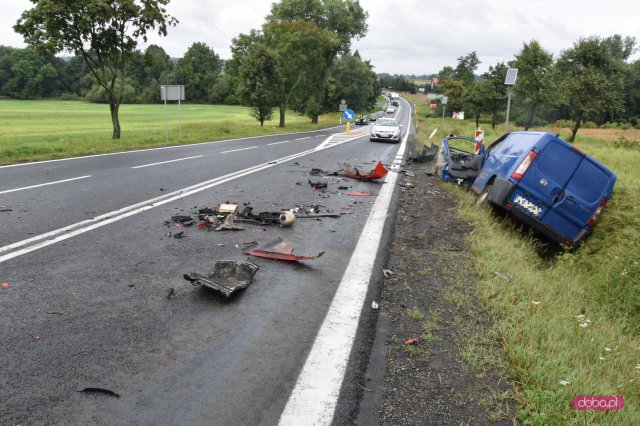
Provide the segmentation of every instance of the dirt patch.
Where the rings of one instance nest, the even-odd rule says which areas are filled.
[[[415,173],[415,177],[404,177],[399,181],[402,186],[401,206],[388,267],[394,274],[387,273],[380,303],[381,312],[389,318],[387,341],[387,361],[383,405],[380,409],[378,423],[389,425],[407,425],[512,424],[513,413],[510,408],[511,393],[506,378],[502,377],[501,358],[497,341],[487,335],[489,319],[476,302],[474,294],[475,277],[464,237],[472,230],[469,224],[460,220],[456,214],[456,202],[448,193],[449,189],[432,174],[434,163],[409,165],[406,169]]]

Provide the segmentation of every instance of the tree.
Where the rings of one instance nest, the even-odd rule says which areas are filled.
[[[187,99],[196,102],[205,103],[209,102],[209,93],[213,86],[216,84],[222,69],[222,62],[218,55],[208,46],[205,43],[197,42],[191,45],[183,57],[178,61],[175,72],[176,83],[185,85],[185,95]]]
[[[282,0],[278,3],[274,3],[270,14],[267,18],[267,23],[281,23],[302,20],[313,24],[320,29],[326,30],[331,37],[331,42],[321,56],[317,56],[318,63],[314,69],[319,77],[313,81],[313,86],[308,89],[313,91],[318,107],[310,109],[314,111],[320,111],[320,106],[324,104],[325,82],[329,76],[332,64],[339,54],[348,52],[353,38],[361,38],[366,34],[367,28],[366,20],[368,15],[361,7],[358,0]],[[318,113],[311,117],[313,123],[317,123]]]
[[[178,22],[168,14],[164,8],[171,0],[55,0],[31,0],[35,7],[24,12],[13,29],[25,38],[25,42],[40,52],[54,53],[68,51],[81,55],[98,84],[104,89],[108,97],[113,129],[112,139],[120,139],[121,129],[118,112],[122,98],[122,86],[116,83],[125,81],[127,65],[136,48],[138,39],[147,40],[147,31],[156,30],[161,35],[167,35],[167,26],[174,25]]]
[[[469,113],[474,115],[476,128],[478,128],[480,119],[482,113],[486,112],[491,100],[491,85],[489,81],[481,81],[479,82],[475,82],[471,87],[466,90],[462,100],[465,111],[469,111]]]
[[[513,89],[518,99],[523,105],[527,112],[527,117],[524,130],[529,130],[535,117],[536,112],[540,106],[551,101],[552,97],[552,80],[551,76],[553,63],[553,55],[542,48],[537,40],[532,40],[528,44],[524,42],[522,50],[515,57],[514,67],[518,68],[518,79],[516,84]]]
[[[330,100],[332,109],[336,110],[341,99],[347,100],[350,109],[357,111],[365,111],[374,106],[377,100],[378,94],[376,76],[370,63],[362,60],[357,51],[353,55],[349,54],[342,55],[335,62],[331,72],[332,81],[334,82],[334,98]]]
[[[239,89],[241,98],[251,107],[251,116],[258,120],[262,128],[264,121],[272,118],[273,108],[276,102],[274,98],[274,89],[277,85],[276,78],[276,73],[277,61],[274,53],[265,43],[255,42],[250,45],[247,54],[239,68],[239,79],[240,84]]]
[[[497,117],[498,112],[506,109],[506,93],[507,87],[504,83],[508,68],[503,62],[499,62],[494,66],[490,66],[487,72],[483,73],[482,77],[486,82],[486,111],[490,113],[492,118],[492,129],[495,129],[496,125]]]
[[[583,122],[589,115],[607,110],[614,111],[620,110],[623,106],[622,81],[624,62],[631,50],[615,49],[621,45],[616,43],[620,36],[603,40],[597,36],[592,36],[587,38],[581,38],[573,44],[573,48],[562,51],[555,68],[557,78],[560,82],[560,97],[569,109],[575,122],[569,141],[573,142],[577,133]]]
[[[307,92],[315,93],[319,81],[324,81],[324,71],[326,67],[326,54],[333,42],[331,34],[326,30],[320,28],[308,21],[297,20],[291,22],[271,23],[264,26],[264,42],[273,49],[277,63],[275,96],[279,107],[280,117],[279,127],[285,127],[285,117],[287,108],[295,96],[308,96]]]
[[[453,72],[453,78],[456,80],[462,81],[466,87],[470,87],[475,80],[475,75],[474,73],[478,66],[481,62],[478,57],[476,52],[474,51],[469,54],[465,56],[458,58],[458,64]]]

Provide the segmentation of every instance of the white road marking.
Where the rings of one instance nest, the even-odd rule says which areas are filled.
[[[303,138],[299,138],[295,139],[298,140],[296,141],[309,139],[312,137],[304,137]]]
[[[88,176],[83,176],[74,178],[51,182],[41,184],[18,188],[12,189],[10,190],[0,191],[0,194],[4,194],[18,191],[41,187],[46,186],[58,184],[68,182],[84,179],[91,177],[91,175],[86,175]]]
[[[221,154],[223,154],[235,152],[247,150],[258,148],[258,146],[252,146],[250,147],[249,147],[237,149],[225,151],[222,151]]]
[[[62,241],[103,226],[168,203],[250,174],[273,167],[280,163],[299,158],[318,151],[318,148],[314,148],[254,166],[216,178],[154,198],[137,203],[133,205],[86,220],[43,234],[5,246],[0,248],[0,263]]]
[[[279,421],[281,426],[314,425],[327,425],[331,424],[356,332],[376,257],[371,254],[378,251],[388,209],[398,175],[397,173],[388,173],[378,195],[349,263],[305,363]],[[396,158],[402,158],[406,149],[408,135],[407,131],[399,148]]]
[[[89,155],[83,156],[33,162],[14,164],[0,166],[0,169],[6,168],[32,166],[48,163],[86,159],[89,158],[127,154],[143,152],[148,152],[160,150],[187,148],[195,146],[205,145],[226,142],[247,140],[266,137],[263,135],[255,136],[214,141],[196,143],[192,144],[169,146],[125,151],[110,153]],[[278,136],[311,133],[335,129],[336,129],[342,126],[335,126],[326,129],[311,131],[305,131],[286,133],[275,134],[269,136]],[[317,136],[323,136],[326,134],[321,134]]]
[[[270,146],[272,145],[275,145],[287,143],[292,142],[291,140],[287,140],[285,141],[284,141],[272,143],[266,144]]]
[[[136,169],[149,167],[168,163],[183,161],[203,157],[203,155],[199,155],[197,156],[188,157],[177,159],[169,160],[167,161],[159,162],[143,165],[131,167],[132,169]]]

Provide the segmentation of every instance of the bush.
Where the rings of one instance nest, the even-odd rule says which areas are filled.
[[[583,123],[582,127],[586,129],[594,129],[598,128],[597,124],[595,122],[591,121],[587,121]]]
[[[611,145],[615,148],[623,148],[636,149],[640,150],[640,141],[632,139],[627,138],[625,135],[620,135],[618,138],[611,142]]]
[[[572,128],[575,126],[575,122],[574,122],[570,120],[557,120],[556,122],[552,124],[552,127],[563,128]]]

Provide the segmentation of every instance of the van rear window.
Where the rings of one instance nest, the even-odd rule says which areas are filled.
[[[592,162],[589,158],[585,156],[571,179],[567,185],[567,190],[575,194],[582,199],[589,203],[594,203],[599,202],[604,195],[611,177],[608,173]]]

